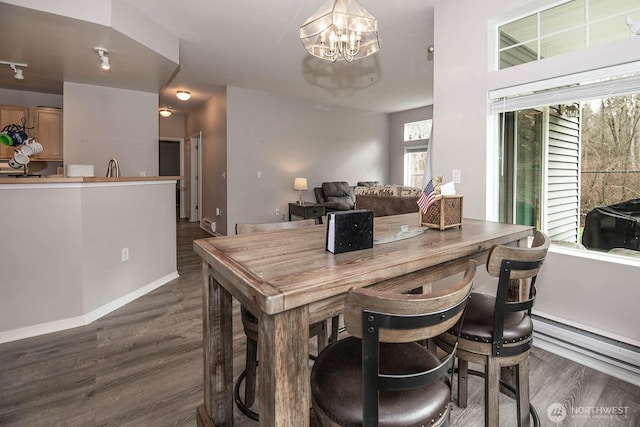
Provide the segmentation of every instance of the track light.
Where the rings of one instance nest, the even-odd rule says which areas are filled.
[[[10,65],[11,68],[14,72],[14,78],[19,80],[23,80],[24,78],[22,69],[18,69],[14,64]]]
[[[167,107],[159,109],[159,113],[162,117],[167,118],[171,116],[172,115],[172,111]]]
[[[182,90],[178,90],[176,95],[178,99],[179,99],[182,101],[186,101],[190,99],[191,97],[191,95],[189,91]]]
[[[110,71],[111,68],[108,55],[108,50],[100,47],[95,47],[94,49],[98,54],[101,61],[100,66],[102,70],[106,71]]]
[[[16,67],[27,67],[27,64],[16,63],[3,61],[0,61],[0,65],[1,64],[9,65],[15,74],[14,73],[14,78],[18,80],[23,80],[24,78],[23,74],[23,70]]]

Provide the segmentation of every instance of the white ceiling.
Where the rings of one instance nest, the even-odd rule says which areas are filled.
[[[433,0],[359,0],[377,18],[382,50],[373,56],[350,63],[333,63],[310,57],[301,44],[298,34],[300,25],[324,4],[324,0],[181,0],[124,0],[180,39],[180,65],[176,71],[174,63],[108,27],[0,3],[0,26],[4,35],[0,48],[0,60],[28,63],[22,81],[15,80],[9,66],[0,66],[0,87],[62,94],[62,81],[68,81],[160,93],[160,106],[170,105],[176,114],[185,114],[201,105],[221,86],[227,85],[271,92],[307,99],[322,104],[333,104],[379,112],[394,112],[432,104],[433,58],[427,54],[427,47],[433,43]],[[100,72],[93,47],[98,45],[109,48],[112,67],[111,73]],[[192,91],[192,101],[178,101],[174,94],[180,89]]]

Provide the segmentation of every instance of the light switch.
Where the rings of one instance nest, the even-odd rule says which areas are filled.
[[[262,178],[262,174],[261,171],[257,171],[257,178],[260,179]]]
[[[454,169],[452,172],[453,182],[455,184],[460,184],[461,182],[461,171],[459,170]]]

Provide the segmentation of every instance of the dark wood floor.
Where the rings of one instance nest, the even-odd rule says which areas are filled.
[[[196,225],[181,221],[178,225],[178,264],[179,278],[100,319],[88,326],[0,345],[0,426],[195,426],[195,408],[202,403],[202,372],[201,269],[199,259],[192,249],[193,239],[210,236]],[[542,426],[640,426],[640,388],[538,349],[534,348],[531,363],[531,387],[532,401],[539,413]],[[470,377],[469,407],[463,410],[453,406],[453,426],[483,426],[482,379]],[[547,407],[556,402],[577,408],[626,408],[627,416],[602,417],[592,416],[572,417],[570,413],[562,423],[552,423],[547,415]],[[237,375],[244,362],[244,341],[239,321],[235,321],[234,368]],[[514,426],[515,404],[507,396],[501,396],[501,426]],[[236,426],[253,426],[258,425],[237,412]]]

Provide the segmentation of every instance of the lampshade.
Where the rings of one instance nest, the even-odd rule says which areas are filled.
[[[304,23],[300,28],[300,38],[307,51],[313,56],[334,62],[341,60],[349,62],[372,55],[380,49],[380,41],[378,35],[376,18],[372,15],[356,0],[330,0]]]
[[[294,183],[294,190],[305,191],[303,190],[308,190],[308,186],[307,179],[305,178],[295,178]]]

